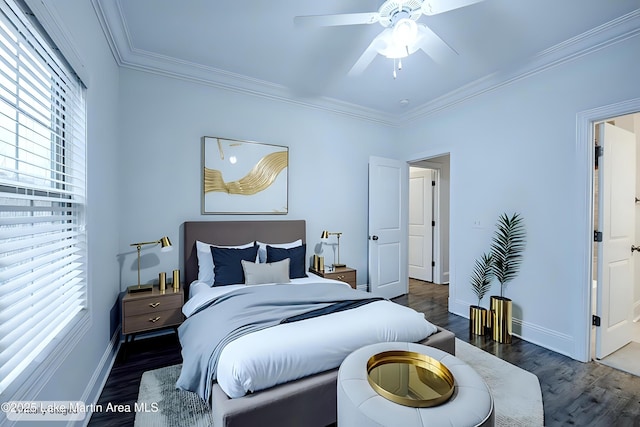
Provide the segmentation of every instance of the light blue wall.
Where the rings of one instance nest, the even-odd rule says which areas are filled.
[[[181,267],[181,224],[188,220],[268,219],[307,219],[309,256],[322,230],[342,231],[341,260],[358,269],[358,283],[366,283],[367,246],[367,163],[370,155],[409,159],[451,152],[451,309],[464,315],[474,298],[467,285],[474,259],[486,249],[498,214],[517,210],[524,215],[529,236],[522,273],[506,291],[515,303],[522,336],[569,355],[581,330],[579,299],[582,288],[576,268],[584,248],[576,248],[583,232],[576,219],[585,217],[580,198],[584,185],[578,178],[580,167],[576,162],[576,114],[584,110],[640,96],[637,71],[640,39],[636,37],[485,94],[399,129],[293,104],[127,69],[118,70],[89,1],[57,0],[54,6],[90,76],[88,94],[88,222],[90,263],[89,302],[93,315],[91,330],[58,370],[34,390],[33,400],[93,400],[110,362],[113,308],[119,291],[136,282],[136,258],[129,243],[169,235],[176,247],[173,252],[146,251],[142,282],[156,281],[157,273]],[[201,138],[204,134],[290,146],[289,214],[285,216],[216,216],[200,214],[200,192]],[[484,228],[472,228],[473,221],[480,220]]]
[[[451,152],[451,262],[450,311],[468,317],[468,306],[474,303],[474,296],[468,284],[475,258],[488,248],[497,217],[503,212],[519,212],[523,215],[528,234],[528,242],[520,275],[507,287],[506,296],[514,300],[514,331],[531,341],[575,357],[588,328],[581,295],[589,285],[581,270],[586,251],[584,225],[589,214],[584,208],[585,187],[584,164],[579,163],[576,139],[576,116],[579,112],[640,97],[640,36],[630,39],[507,85],[413,123],[402,131],[404,158],[411,159]],[[495,282],[491,294],[499,294],[499,284]],[[472,227],[475,220],[480,220],[483,228]]]
[[[87,165],[88,177],[87,222],[89,263],[88,280],[88,302],[91,318],[90,328],[73,349],[62,349],[70,353],[59,368],[36,379],[28,399],[43,401],[81,400],[88,403],[95,402],[110,368],[113,352],[112,334],[115,330],[113,320],[118,320],[113,309],[117,304],[119,290],[117,254],[120,230],[119,223],[119,201],[118,174],[120,158],[118,139],[118,99],[119,71],[102,31],[91,2],[83,0],[57,0],[46,5],[56,18],[63,34],[71,43],[75,55],[80,58],[87,86]],[[41,426],[43,422],[34,422],[33,425]],[[19,426],[29,425],[23,422]]]
[[[120,140],[119,198],[120,214],[119,253],[123,255],[121,289],[136,282],[136,253],[128,245],[133,242],[155,240],[166,234],[177,246],[175,251],[163,253],[152,247],[143,250],[141,279],[143,283],[157,281],[159,271],[169,272],[181,265],[183,249],[180,243],[181,223],[191,220],[305,219],[307,223],[307,250],[310,257],[323,229],[343,232],[341,240],[341,261],[358,270],[358,283],[367,283],[367,168],[370,155],[395,156],[396,145],[393,128],[291,103],[221,89],[191,82],[123,68],[120,80]],[[289,213],[285,215],[201,215],[201,138],[206,135],[289,146]],[[324,255],[327,263],[333,262],[333,253]]]

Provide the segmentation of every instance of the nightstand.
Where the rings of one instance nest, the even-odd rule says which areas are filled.
[[[339,268],[334,268],[330,271],[327,269],[323,270],[316,270],[312,268],[309,269],[310,272],[324,278],[337,280],[345,282],[349,284],[353,289],[357,289],[356,274],[356,270],[349,267],[343,267]]]
[[[125,346],[134,340],[135,334],[155,331],[161,329],[171,327],[175,329],[183,322],[184,318],[181,310],[184,303],[184,293],[182,288],[176,292],[169,286],[164,293],[161,293],[158,287],[154,286],[151,292],[127,294],[122,298],[122,332],[125,337]]]

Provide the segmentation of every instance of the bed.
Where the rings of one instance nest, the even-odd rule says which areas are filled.
[[[248,378],[241,377],[238,383],[250,391],[235,389],[221,378],[226,366],[237,371],[236,359],[250,355],[252,349],[260,349],[259,353],[271,351],[263,348],[264,343],[271,341],[279,334],[290,336],[304,336],[301,327],[314,327],[318,330],[333,330],[323,322],[335,321],[337,325],[353,322],[347,316],[354,316],[357,311],[368,318],[374,318],[378,306],[393,310],[405,307],[385,301],[379,301],[369,294],[358,296],[358,306],[352,309],[259,330],[240,337],[225,346],[216,365],[218,378],[215,382],[207,381],[201,385],[207,388],[203,396],[210,399],[215,426],[244,426],[267,425],[292,426],[326,426],[336,422],[336,389],[337,365],[301,377],[270,385],[271,379],[261,380],[247,386]],[[202,286],[198,279],[202,273],[198,264],[198,249],[203,247],[195,242],[205,242],[220,246],[238,247],[249,242],[267,242],[271,245],[289,248],[293,242],[305,244],[306,227],[304,219],[269,221],[209,221],[185,222],[183,227],[184,242],[185,295],[191,296],[184,307],[188,315],[184,325],[195,324],[195,317],[213,316],[205,324],[220,324],[218,314],[211,307],[201,311],[203,295],[197,287],[203,288],[205,294],[210,286]],[[291,284],[281,285],[233,286],[213,291],[239,298],[245,293],[256,292],[260,295],[269,295],[272,291],[259,288],[277,289],[285,287],[291,295],[312,289],[320,278],[307,272],[308,277],[292,280]],[[454,355],[455,350],[454,337],[451,332],[435,327],[426,338],[410,340],[437,347]],[[200,335],[193,332],[194,326],[181,327],[181,343],[183,347],[183,371],[195,370],[184,366],[194,360],[192,348],[202,346],[205,342],[196,342]],[[333,350],[334,346],[319,344],[317,348],[309,347],[320,341],[315,337],[303,346],[307,351],[306,356],[316,355],[319,359],[312,363],[338,356],[321,352]],[[352,290],[346,285],[328,281],[317,284],[318,289],[330,288],[339,294],[348,288],[353,295],[366,293]],[[279,344],[273,353],[289,354],[289,350]],[[261,261],[261,253],[255,256],[256,265]],[[335,348],[344,345],[336,339]],[[272,372],[274,362],[270,361],[272,367],[265,371]],[[263,337],[256,341],[250,341],[258,336]],[[233,376],[239,375],[234,371]]]

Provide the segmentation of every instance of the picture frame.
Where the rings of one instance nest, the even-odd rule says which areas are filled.
[[[202,214],[288,214],[288,147],[279,145],[217,137],[203,136],[202,142]]]

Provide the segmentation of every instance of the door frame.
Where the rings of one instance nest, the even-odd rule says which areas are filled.
[[[453,283],[454,261],[451,256],[453,252],[454,245],[451,239],[451,221],[453,205],[453,175],[452,171],[453,167],[453,154],[451,150],[433,149],[409,155],[406,159],[409,166],[432,169],[436,171],[436,192],[434,196],[434,219],[437,225],[435,228],[433,235],[434,242],[433,257],[436,263],[434,270],[434,280],[442,278],[443,284],[449,284],[449,300],[452,300],[452,292],[455,292],[455,287],[451,286]],[[436,158],[449,156],[449,210],[448,273],[442,271],[443,254],[442,245],[442,235],[439,224],[442,224],[441,201],[441,183],[442,167],[433,162],[429,165],[421,166],[420,162],[429,162]]]
[[[442,167],[435,163],[430,163],[431,159],[437,158],[443,156],[435,156],[428,159],[424,159],[413,162],[408,162],[410,169],[411,167],[430,170],[434,171],[434,179],[436,183],[435,188],[432,193],[432,219],[436,224],[432,231],[432,260],[435,264],[432,270],[432,283],[448,284],[448,280],[444,280],[444,276],[442,270],[442,255],[441,232],[440,226],[441,222],[441,211],[440,207],[441,203],[440,196],[440,192]],[[411,199],[409,199],[408,203],[411,203]],[[426,162],[430,164],[422,164]]]
[[[593,344],[591,335],[592,325],[593,271],[593,235],[595,228],[593,211],[594,207],[593,187],[595,154],[594,143],[595,138],[594,129],[594,124],[608,119],[633,113],[640,112],[640,98],[636,98],[580,112],[576,115],[576,143],[575,150],[580,182],[584,184],[578,212],[587,212],[589,213],[576,219],[584,231],[582,243],[579,247],[583,248],[583,252],[579,277],[580,288],[579,321],[575,322],[574,358],[585,363],[592,360],[591,348]]]
[[[435,220],[435,187],[431,182],[435,182],[437,171],[427,167],[417,166],[414,164],[409,164],[409,182],[408,201],[409,207],[408,212],[409,216],[408,229],[408,259],[409,263],[408,270],[408,277],[412,278],[412,265],[411,261],[412,249],[411,239],[412,233],[412,228],[411,215],[412,209],[416,207],[421,202],[420,210],[422,211],[423,215],[421,219],[424,232],[420,250],[422,254],[421,260],[422,266],[413,266],[416,269],[422,269],[428,272],[425,277],[430,275],[430,279],[424,278],[419,279],[433,283],[435,276],[435,255],[434,251],[435,235],[435,226],[432,225]],[[412,192],[412,183],[415,178],[414,173],[423,174],[419,177],[423,179],[422,194],[419,196]],[[426,246],[430,249],[425,250]],[[429,208],[426,211],[427,204]]]

